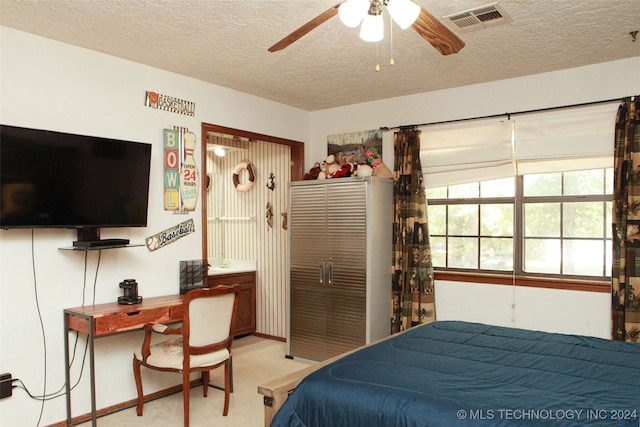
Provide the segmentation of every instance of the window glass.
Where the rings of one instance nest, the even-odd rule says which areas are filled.
[[[563,274],[574,275],[578,275],[599,276],[603,275],[604,246],[602,240],[572,240],[568,239],[563,241],[563,252],[562,256],[563,262]]]
[[[532,174],[523,176],[523,193],[525,197],[532,196],[547,196],[562,195],[562,173],[549,173],[547,174]]]
[[[480,238],[480,269],[492,270],[511,271],[513,270],[513,260],[514,256],[513,251],[513,239],[509,238]]]
[[[446,260],[447,251],[446,246],[446,237],[439,237],[431,236],[429,242],[431,247],[432,263],[433,267],[447,267]]]
[[[478,269],[478,238],[450,237],[448,240],[447,252],[448,250],[447,258],[449,268]]]
[[[564,172],[564,189],[563,193],[566,195],[583,195],[602,194],[604,190],[604,170],[600,169],[595,170],[581,171]]]
[[[603,274],[603,276],[609,276],[609,278],[612,274],[612,263],[613,257],[612,253],[613,251],[613,247],[610,240],[609,240],[605,242],[605,268]]]
[[[442,199],[447,197],[447,187],[438,187],[434,188],[430,188],[426,189],[426,195],[427,199]]]
[[[477,182],[464,184],[454,185],[449,186],[449,198],[477,198],[479,195],[479,183]]]
[[[563,223],[563,237],[604,237],[605,231],[603,227],[604,219],[604,203],[600,202],[569,202],[563,204],[563,213],[562,217]]]
[[[513,197],[515,194],[515,181],[513,177],[506,178],[486,181],[480,182],[480,197],[483,198],[510,197]]]
[[[524,221],[525,227],[524,229],[526,237],[560,237],[560,213],[561,203],[528,203],[524,205]]]
[[[460,236],[469,236],[478,234],[478,205],[450,205],[448,209],[448,220],[447,218],[449,235]]]
[[[524,244],[524,272],[531,273],[545,273],[560,274],[561,252],[561,243],[560,239],[525,239]]]
[[[612,211],[613,207],[613,203],[612,201],[610,202],[606,202],[605,205],[605,215],[606,217],[604,226],[606,238],[608,239],[612,239],[613,220],[612,219],[613,213]]]
[[[608,194],[613,194],[614,179],[613,168],[607,168],[605,174],[605,193]]]
[[[480,206],[480,234],[484,236],[513,236],[513,204],[484,204]]]
[[[430,205],[427,207],[428,219],[428,223],[429,231],[431,235],[442,235],[446,234],[446,230],[447,218],[446,213],[447,205]]]

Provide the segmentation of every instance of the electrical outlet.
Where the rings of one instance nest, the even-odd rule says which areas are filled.
[[[0,374],[0,399],[4,399],[4,398],[12,396],[12,375],[9,373]]]

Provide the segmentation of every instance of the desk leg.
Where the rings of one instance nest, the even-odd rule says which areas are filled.
[[[67,426],[71,426],[71,418],[72,420],[71,411],[71,398],[70,377],[69,354],[69,336],[68,321],[67,314],[63,312],[64,316],[64,335],[65,357],[65,394],[66,398],[67,420]]]
[[[93,315],[89,320],[89,342],[88,342],[90,353],[90,369],[91,391],[91,402],[92,424],[93,427],[97,427],[96,404],[95,377],[95,365],[94,336],[94,332],[95,328]]]

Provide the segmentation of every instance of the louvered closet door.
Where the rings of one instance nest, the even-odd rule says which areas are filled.
[[[367,254],[366,247],[367,187],[366,182],[347,182],[328,185],[327,190],[327,253],[328,271],[331,276],[328,285],[328,295],[326,329],[327,348],[326,357],[331,357],[365,344],[366,334],[366,266]]]
[[[322,185],[303,185],[301,186],[292,186],[290,192],[289,230],[290,236],[290,324],[289,347],[291,356],[314,360],[324,360],[326,352],[326,301],[327,289],[325,284],[326,266],[326,256],[325,251],[327,238],[326,219],[326,187]]]

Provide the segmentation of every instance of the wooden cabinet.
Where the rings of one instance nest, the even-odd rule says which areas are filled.
[[[239,300],[236,319],[235,337],[250,334],[256,331],[256,271],[250,271],[252,272],[233,273],[217,275],[210,275],[207,279],[207,286],[212,287],[223,285],[239,284],[241,288],[239,295]]]

